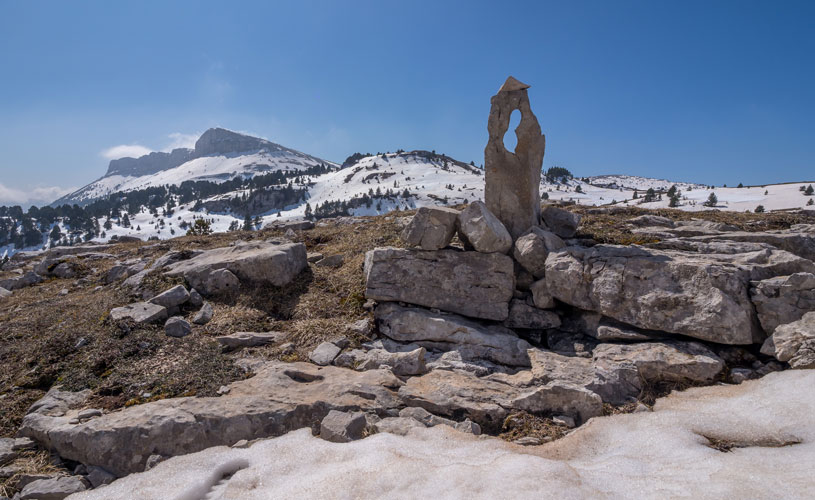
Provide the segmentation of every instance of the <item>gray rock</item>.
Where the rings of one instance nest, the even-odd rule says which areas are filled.
[[[202,290],[205,290],[208,295],[226,294],[238,290],[240,286],[240,281],[238,277],[230,271],[226,269],[218,269],[209,273],[206,279],[202,284]]]
[[[573,418],[569,416],[565,415],[557,415],[552,418],[553,422],[560,425],[570,428],[574,428],[576,424]]]
[[[361,372],[330,366],[321,367],[308,363],[269,362],[257,368],[255,376],[230,384],[227,394],[216,397],[187,397],[167,399],[133,406],[75,425],[68,424],[69,416],[49,417],[39,414],[27,414],[20,429],[21,436],[31,436],[67,460],[99,466],[119,477],[143,470],[150,455],[167,457],[194,452],[215,446],[230,446],[242,439],[251,440],[282,435],[292,430],[311,426],[313,422],[322,420],[330,410],[359,411],[382,414],[393,413],[403,406],[396,392],[403,383],[387,370],[373,370]],[[104,439],[105,446],[98,445]]]
[[[537,446],[543,444],[542,439],[534,436],[525,436],[520,438],[513,441],[514,444],[522,446]]]
[[[513,252],[513,256],[519,264],[536,278],[539,279],[544,276],[546,260],[550,252],[556,251],[565,247],[563,240],[553,233],[534,226],[530,232],[520,237],[516,240]]]
[[[50,274],[56,277],[65,279],[69,278],[73,278],[77,276],[77,272],[74,263],[70,262],[62,262],[57,265],[51,270]]]
[[[340,254],[325,257],[317,262],[315,265],[318,267],[338,268],[342,266],[344,262],[344,257]]]
[[[194,307],[202,307],[204,304],[204,300],[198,291],[193,288],[189,290],[189,304]]]
[[[229,335],[216,337],[216,340],[223,346],[228,349],[236,349],[254,347],[265,345],[278,342],[285,338],[285,332],[237,332]]]
[[[421,346],[411,351],[405,352],[390,352],[384,349],[373,349],[366,351],[356,349],[339,354],[334,360],[335,365],[361,370],[377,369],[381,367],[389,367],[394,374],[401,376],[411,376],[418,375],[428,372],[425,359],[426,349]]]
[[[497,94],[491,98],[491,107],[488,122],[489,139],[485,151],[485,201],[488,208],[504,225],[513,239],[520,236],[540,221],[540,179],[545,146],[545,140],[537,120],[530,107],[526,86],[510,76]],[[511,113],[516,109],[521,111],[521,122],[515,130],[518,141],[514,152],[506,150],[503,140],[508,130]]]
[[[711,382],[724,370],[724,361],[702,344],[697,342],[671,341],[626,344],[601,344],[593,350],[593,361],[596,367],[605,368],[612,366],[620,366],[630,363],[635,367],[640,378],[651,383],[664,381],[681,382]]]
[[[805,339],[800,345],[796,352],[789,361],[790,367],[794,369],[815,369],[815,339]]]
[[[187,336],[192,332],[190,324],[182,318],[175,316],[170,318],[165,322],[164,329],[167,336],[179,338]]]
[[[673,228],[674,224],[672,220],[668,218],[654,215],[642,215],[628,220],[627,223],[638,227],[656,227]]]
[[[314,223],[311,221],[306,220],[302,221],[291,221],[279,223],[272,223],[272,229],[286,231],[290,229],[294,231],[300,231],[312,229],[314,228]]]
[[[525,301],[517,299],[513,299],[510,304],[510,310],[508,318],[504,322],[504,326],[509,328],[532,329],[543,329],[556,328],[561,325],[561,321],[558,315],[551,311],[544,310],[528,305]]]
[[[29,271],[22,275],[21,276],[0,280],[0,288],[3,288],[9,291],[12,291],[35,285],[43,281],[42,279],[37,273]]]
[[[63,476],[50,479],[42,479],[34,481],[26,485],[20,492],[20,500],[62,500],[72,494],[80,492],[87,489],[85,485],[79,477],[73,476]]]
[[[120,280],[128,277],[128,266],[119,264],[120,265],[115,265],[109,269],[105,276],[104,281],[105,284],[109,284]]]
[[[149,270],[145,269],[127,278],[122,284],[122,286],[135,289],[139,288],[149,272]]]
[[[629,341],[645,341],[662,339],[670,336],[660,332],[643,330],[614,320],[595,312],[577,310],[565,316],[561,329],[571,332],[587,335],[601,341],[614,341],[618,340]]]
[[[320,437],[327,441],[338,443],[344,443],[362,439],[367,425],[367,421],[364,413],[358,412],[352,413],[332,410],[322,419],[320,427]]]
[[[194,316],[192,321],[196,324],[201,325],[207,324],[212,319],[214,312],[213,308],[209,302],[205,302],[201,308]]]
[[[686,238],[687,242],[708,243],[718,241],[724,241],[748,243],[764,243],[809,260],[815,260],[815,234],[791,229],[773,231],[751,232],[736,231],[719,234]]]
[[[572,238],[576,233],[581,219],[580,215],[558,207],[546,204],[542,209],[541,216],[547,227],[558,236],[562,238]]]
[[[533,296],[533,303],[537,308],[544,309],[550,309],[555,307],[554,299],[552,295],[549,291],[547,284],[545,280],[539,280],[535,282],[530,286],[530,290]]]
[[[364,272],[366,280],[366,298],[382,301],[400,301],[448,311],[471,317],[503,321],[508,315],[508,304],[513,295],[515,284],[512,259],[504,255],[494,253],[462,252],[452,250],[428,251],[416,251],[392,248],[378,248],[366,254]]]
[[[310,353],[309,358],[312,362],[318,365],[323,366],[330,365],[340,352],[340,348],[330,342],[324,342],[319,345]]]
[[[570,247],[551,254],[547,260],[545,279],[549,290],[556,299],[582,309],[594,311],[641,329],[675,333],[724,344],[747,344],[762,340],[764,335],[759,326],[748,292],[750,281],[776,275],[815,270],[815,263],[780,250],[770,249],[740,254],[703,254],[607,245],[599,245],[589,248]]]
[[[18,455],[17,451],[13,449],[14,445],[14,439],[10,438],[0,438],[0,466],[4,465],[11,462],[16,459]]]
[[[0,287],[0,298],[4,298],[8,297],[12,295],[12,292],[4,288]]]
[[[752,369],[746,368],[741,368],[737,367],[730,370],[730,381],[735,384],[739,384],[747,380],[755,378],[755,373]]]
[[[438,207],[420,207],[414,216],[401,234],[402,239],[410,246],[418,247],[423,250],[437,250],[447,247],[455,234],[457,221],[459,212],[453,209]]]
[[[115,322],[125,320],[131,320],[138,324],[147,323],[153,323],[163,321],[167,318],[168,314],[166,308],[162,306],[145,302],[139,302],[113,309],[110,313],[110,319]]]
[[[87,478],[93,488],[96,488],[100,486],[109,484],[114,481],[117,477],[103,468],[95,466],[89,466]]]
[[[310,252],[308,253],[307,254],[307,262],[310,263],[315,263],[319,261],[324,258],[324,254],[317,252]]]
[[[171,264],[165,272],[168,276],[183,276],[190,285],[203,294],[219,293],[232,287],[234,281],[222,273],[227,271],[242,281],[268,284],[280,287],[290,283],[301,271],[307,267],[305,246],[301,243],[285,243],[273,241],[253,241],[251,242],[240,242],[234,246],[218,248],[205,251],[189,259]],[[212,276],[220,272],[220,276]]]
[[[469,204],[465,210],[459,214],[458,221],[459,237],[467,244],[471,246],[478,252],[487,253],[497,252],[503,254],[507,253],[512,248],[512,237],[498,218],[492,214],[483,202],[476,201]]]
[[[100,416],[104,413],[99,409],[90,408],[88,409],[84,409],[80,411],[75,417],[81,420],[84,420]]]
[[[761,351],[765,355],[773,356],[781,362],[785,362],[790,360],[794,357],[805,342],[810,340],[815,339],[815,312],[808,312],[802,316],[802,318],[794,322],[783,325],[777,327],[772,335],[768,337],[762,346]]]
[[[411,342],[429,349],[445,351],[457,350],[465,360],[486,360],[510,366],[530,366],[526,351],[531,347],[528,342],[519,338],[509,329],[496,325],[484,325],[454,314],[437,314],[424,309],[403,307],[393,303],[384,303],[377,307],[375,313],[381,334],[400,342]]]
[[[481,435],[481,430],[479,425],[468,420],[462,422],[458,422],[435,415],[420,407],[410,407],[404,409],[399,412],[399,416],[403,418],[410,418],[420,422],[427,427],[433,427],[437,425],[446,425],[460,431],[476,435]]]
[[[772,334],[779,325],[790,323],[799,320],[806,312],[815,311],[815,274],[807,273],[799,273],[789,276],[776,277],[754,283],[751,292],[751,298],[756,308],[761,326],[767,334]]]
[[[424,424],[412,418],[404,417],[387,417],[373,424],[373,427],[377,433],[386,433],[404,436],[408,434],[412,428],[427,428]]]
[[[159,305],[169,309],[173,307],[179,306],[185,303],[189,300],[190,295],[186,288],[182,285],[178,285],[169,289],[154,297],[147,302]]]

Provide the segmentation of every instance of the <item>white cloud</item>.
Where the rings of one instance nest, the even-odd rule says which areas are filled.
[[[136,158],[143,156],[152,152],[152,150],[146,147],[136,144],[131,145],[118,145],[100,152],[100,155],[105,158],[111,160],[127,157]]]
[[[201,134],[186,134],[178,132],[175,132],[168,135],[168,137],[171,141],[169,145],[164,148],[163,151],[168,152],[178,148],[187,148],[191,149],[194,148],[196,142]]]
[[[36,187],[28,190],[24,190],[13,188],[0,184],[0,205],[21,205],[25,210],[31,205],[43,206],[51,203],[62,196],[76,190],[74,187],[65,188],[56,186]]]

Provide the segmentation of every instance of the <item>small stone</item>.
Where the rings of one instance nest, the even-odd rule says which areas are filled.
[[[249,446],[249,442],[245,439],[243,439],[238,441],[232,445],[232,448],[248,448]]]
[[[75,345],[75,349],[79,349],[79,348],[83,347],[89,343],[89,342],[85,337],[81,337],[77,342]]]
[[[192,320],[194,324],[203,325],[207,323],[212,319],[214,312],[212,307],[209,302],[205,302],[201,308],[194,316]]]
[[[237,332],[229,335],[216,337],[216,340],[226,349],[238,349],[243,348],[256,347],[280,341],[285,337],[285,333],[273,331],[271,332]]]
[[[730,370],[730,378],[731,382],[735,384],[739,384],[745,381],[755,377],[755,373],[753,370],[746,368],[734,368]]]
[[[326,417],[322,420],[320,428],[320,437],[327,441],[338,443],[344,443],[360,439],[364,436],[364,432],[367,425],[365,414],[361,412],[349,413],[331,410]]]
[[[193,287],[189,292],[189,304],[194,307],[200,307],[204,304],[204,300],[200,293]]]
[[[542,209],[541,216],[547,227],[558,236],[562,238],[572,238],[576,233],[581,219],[581,215],[550,205],[545,205]]]
[[[553,233],[534,226],[528,233],[523,235],[517,239],[513,252],[513,256],[520,265],[538,279],[543,278],[545,271],[545,263],[549,253],[559,250],[565,247],[563,240]]]
[[[168,458],[163,456],[155,454],[157,455],[150,455],[147,460],[145,466],[145,472],[153,468],[160,463]]]
[[[63,288],[59,293],[60,296],[65,296],[69,294],[69,290],[67,288]]]
[[[85,485],[79,477],[75,476],[63,476],[49,479],[42,479],[33,481],[25,486],[20,493],[20,500],[62,500],[70,495],[83,491],[87,489]]]
[[[165,291],[148,301],[150,303],[159,305],[169,309],[169,308],[182,305],[189,300],[190,294],[183,285],[178,285]]]
[[[325,256],[321,253],[317,252],[311,252],[307,253],[307,262],[311,263],[315,263],[323,259],[324,257]]]
[[[131,320],[138,324],[147,323],[152,323],[162,321],[168,317],[167,309],[162,306],[145,302],[139,302],[113,309],[110,313],[110,318],[113,322],[124,320]]]
[[[27,437],[23,437],[19,438],[14,438],[12,446],[12,450],[17,451],[33,450],[37,448],[37,443],[33,440]]]
[[[526,436],[513,441],[514,445],[515,444],[523,446],[536,446],[542,444],[542,439],[532,436]]]
[[[190,324],[185,320],[179,317],[171,317],[165,323],[165,332],[167,336],[179,338],[184,337],[190,334],[192,330]]]
[[[482,201],[474,201],[459,216],[459,237],[478,252],[487,253],[495,252],[505,254],[512,248],[512,238],[506,228],[501,222],[487,207]]]
[[[340,348],[330,342],[323,342],[309,355],[309,359],[314,363],[321,366],[329,365],[337,356],[340,352]]]
[[[575,423],[574,418],[564,415],[558,415],[553,417],[553,422],[557,424],[565,426],[569,428],[575,428]]]
[[[372,327],[370,321],[367,319],[362,319],[348,325],[348,330],[352,333],[359,336],[366,337],[370,335],[372,331]]]
[[[642,403],[638,403],[635,409],[634,408],[634,413],[637,413],[648,412],[652,411],[649,407]]]
[[[321,267],[338,268],[342,266],[344,262],[344,258],[342,254],[337,254],[323,258],[315,264],[317,267]]]
[[[112,483],[116,479],[116,476],[101,467],[95,466],[88,466],[88,473],[87,478],[93,488],[97,488],[100,486]]]
[[[99,409],[83,409],[76,415],[80,420],[84,420],[100,416],[104,413]]]

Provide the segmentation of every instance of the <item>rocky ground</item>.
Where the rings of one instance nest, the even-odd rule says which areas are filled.
[[[575,208],[551,211],[545,228],[522,237],[514,245],[474,202],[463,213],[434,209],[366,218],[324,220],[315,227],[293,225],[256,231],[184,237],[158,243],[133,242],[52,250],[44,254],[20,254],[2,268],[0,286],[11,291],[0,298],[0,438],[0,496],[34,491],[30,485],[74,492],[150,468],[167,457],[279,435],[304,426],[332,441],[347,441],[375,433],[407,434],[412,429],[443,425],[466,433],[495,435],[519,444],[536,445],[562,438],[595,416],[650,411],[657,397],[692,386],[737,383],[794,367],[813,367],[815,306],[815,217],[799,213],[756,214]],[[431,284],[441,281],[450,285],[442,291]]]

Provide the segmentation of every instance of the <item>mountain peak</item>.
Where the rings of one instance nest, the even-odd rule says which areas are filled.
[[[196,157],[253,151],[263,149],[278,150],[280,147],[266,140],[250,136],[222,128],[212,128],[204,132],[196,142],[195,147],[195,153]]]

